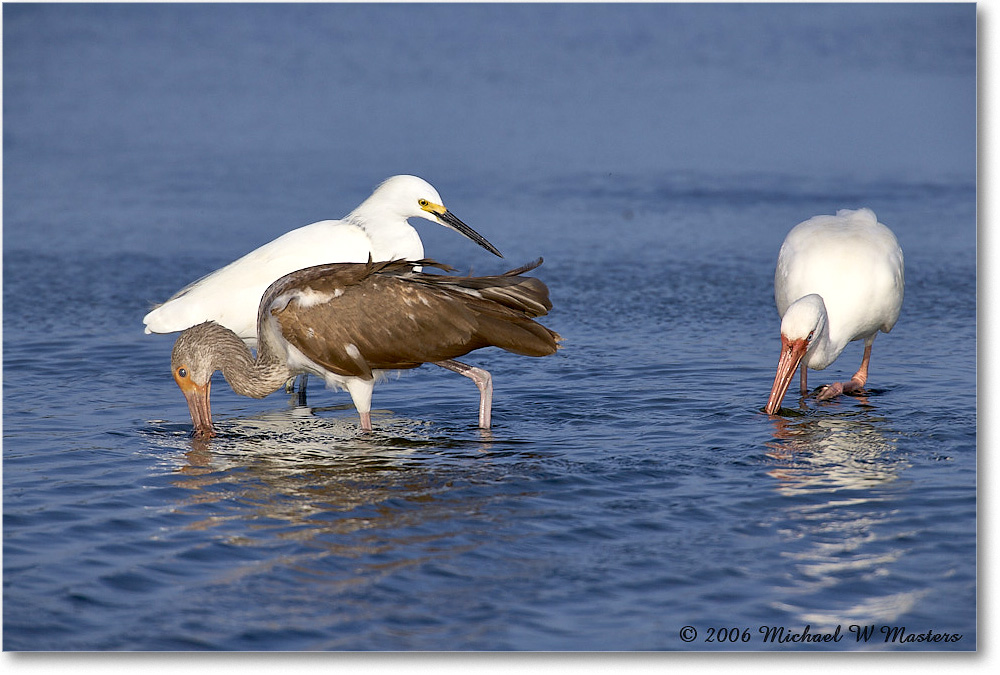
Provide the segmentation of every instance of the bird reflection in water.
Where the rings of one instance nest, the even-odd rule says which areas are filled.
[[[226,421],[226,434],[212,439],[197,437],[183,439],[188,445],[183,464],[175,467],[174,486],[185,490],[173,509],[193,516],[184,529],[213,532],[231,544],[268,547],[287,540],[320,543],[289,555],[283,562],[307,567],[328,556],[357,557],[374,552],[388,553],[401,546],[436,547],[446,556],[453,527],[444,523],[453,517],[488,512],[487,498],[475,490],[465,491],[471,473],[488,473],[497,469],[489,459],[490,444],[478,441],[473,433],[461,440],[451,431],[443,438],[433,424],[385,416],[377,433],[359,436],[354,421],[348,418],[294,418],[272,415]],[[406,533],[412,527],[429,529],[423,540],[411,541]],[[373,571],[357,568],[353,572],[362,575]]]
[[[871,593],[858,602],[857,594],[839,590],[872,584],[880,589],[880,580],[890,578],[909,550],[900,535],[894,486],[909,465],[897,447],[896,439],[884,418],[873,415],[870,409],[835,415],[806,413],[798,418],[772,417],[775,441],[767,443],[767,455],[775,465],[767,473],[777,481],[776,494],[788,503],[779,521],[773,524],[784,543],[783,555],[789,562],[784,584],[775,589],[781,598],[772,605],[819,631],[851,623],[892,622],[913,608],[922,593]]]
[[[895,441],[884,430],[885,419],[870,416],[865,410],[839,415],[810,415],[804,403],[800,407],[804,416],[795,418],[772,417],[775,440],[766,444],[768,456],[782,464],[767,472],[780,481],[779,491],[858,489],[868,488],[874,484],[896,480],[900,471],[905,467],[897,457]],[[866,397],[857,397],[862,404],[869,408]]]

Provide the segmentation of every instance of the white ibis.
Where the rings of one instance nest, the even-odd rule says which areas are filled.
[[[839,210],[835,216],[817,216],[799,224],[789,232],[779,252],[774,281],[776,306],[781,317],[781,354],[765,412],[772,415],[777,411],[797,367],[801,364],[800,391],[803,396],[807,394],[807,368],[823,370],[837,358],[850,341],[865,339],[865,347],[861,365],[850,381],[830,384],[817,393],[820,401],[862,390],[867,380],[872,344],[879,330],[888,333],[898,320],[904,292],[904,265],[902,251],[893,232],[879,221],[870,209],[857,210]]]
[[[215,322],[205,322],[184,330],[174,345],[171,362],[173,376],[187,399],[196,435],[213,436],[210,407],[210,378],[219,369],[236,393],[259,399],[274,391],[296,373],[312,373],[324,378],[329,387],[347,388],[359,412],[362,430],[371,430],[370,407],[374,383],[383,373],[434,363],[451,368],[455,358],[479,348],[494,346],[525,356],[545,356],[556,352],[561,336],[532,320],[551,309],[547,287],[536,278],[519,276],[541,264],[541,260],[498,276],[462,277],[423,273],[419,266],[449,267],[428,260],[319,265],[288,274],[270,285],[261,301],[257,327],[258,347],[256,359],[239,335]],[[479,409],[492,405],[483,392]]]

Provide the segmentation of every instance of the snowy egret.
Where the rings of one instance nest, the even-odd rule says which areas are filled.
[[[503,257],[494,246],[446,209],[434,187],[417,176],[399,175],[383,181],[366,200],[341,220],[324,220],[291,231],[187,286],[148,313],[143,319],[146,333],[168,333],[180,331],[206,321],[213,321],[233,331],[251,347],[256,345],[257,314],[262,295],[269,285],[279,278],[296,270],[325,263],[398,260],[417,260],[424,257],[423,245],[418,234],[406,219],[418,217],[432,220],[467,237],[494,254]]]

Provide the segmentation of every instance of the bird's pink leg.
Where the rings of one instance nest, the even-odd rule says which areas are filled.
[[[493,388],[491,375],[488,371],[453,360],[444,360],[434,364],[460,374],[473,380],[480,392],[479,423],[479,428],[488,429],[491,425],[491,413]]]
[[[371,431],[373,430],[371,421],[370,412],[366,411],[367,412],[360,412],[360,423],[362,431]]]
[[[843,393],[855,393],[861,391],[866,383],[868,375],[868,371],[873,339],[870,341],[866,341],[862,362],[859,369],[849,381],[834,383],[823,388],[817,395],[817,400],[827,400],[835,397]]]
[[[374,384],[374,380],[364,380],[360,378],[349,378],[346,383],[346,387],[359,414],[360,418],[361,431],[373,431],[370,415],[371,400]]]

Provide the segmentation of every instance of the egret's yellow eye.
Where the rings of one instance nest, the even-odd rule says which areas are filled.
[[[424,199],[419,199],[418,202],[419,206],[423,208],[426,208],[429,204],[428,200]]]

